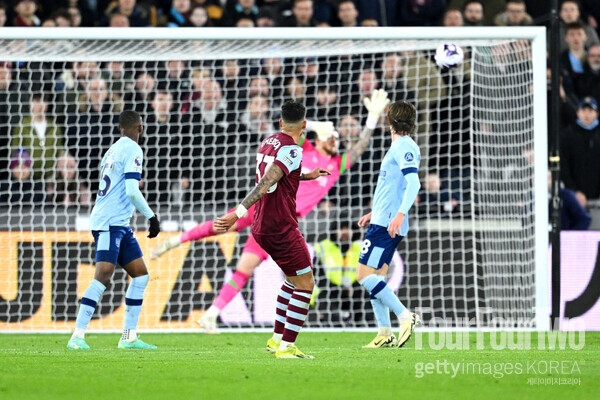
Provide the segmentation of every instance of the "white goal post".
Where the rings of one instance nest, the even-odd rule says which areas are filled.
[[[417,104],[420,125],[415,137],[423,153],[420,202],[410,211],[411,232],[402,242],[387,279],[407,307],[420,311],[426,327],[549,329],[546,38],[545,27],[407,28],[176,28],[36,28],[1,28],[0,33],[0,258],[0,332],[73,330],[79,299],[93,276],[94,249],[87,222],[97,185],[97,164],[106,147],[117,137],[115,118],[123,108],[135,108],[143,115],[147,137],[141,143],[146,155],[142,190],[162,218],[161,241],[234,207],[253,183],[255,150],[262,137],[277,129],[279,104],[289,97],[306,102],[309,119],[332,120],[340,134],[340,152],[350,152],[357,139],[352,130],[365,121],[362,98],[374,88],[386,88],[392,100],[406,99]],[[248,232],[188,243],[152,261],[147,256],[157,240],[146,240],[147,221],[137,215],[132,222],[145,255],[151,277],[138,328],[149,331],[183,331],[199,329],[196,323],[235,268]],[[351,226],[368,207],[381,160],[389,144],[385,121],[381,121],[365,154],[343,176],[320,205],[299,222],[312,249],[328,238],[340,248],[345,271],[349,269],[351,243],[335,235],[343,226],[349,226],[353,241],[363,235]],[[306,328],[372,329],[375,325],[368,298],[348,274],[342,284],[332,279],[324,262],[316,257],[317,290]],[[282,279],[276,266],[267,261],[219,317],[222,330],[269,328],[274,316],[275,291]],[[118,270],[97,309],[90,330],[120,331],[124,313],[125,274]],[[465,49],[465,64],[453,70],[440,70],[431,59],[436,47],[450,41]],[[30,183],[15,182],[15,169],[19,164],[32,168]],[[60,180],[66,164],[76,171],[73,178]],[[34,114],[42,101],[46,113],[40,121]],[[170,106],[164,125],[157,109]],[[183,174],[190,174],[187,184],[181,182]],[[208,106],[216,93],[215,108]]]

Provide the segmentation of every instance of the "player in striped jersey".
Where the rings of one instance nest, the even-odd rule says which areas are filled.
[[[409,312],[384,280],[386,273],[394,252],[409,230],[409,224],[407,215],[417,196],[420,188],[418,170],[421,158],[419,147],[410,136],[416,129],[416,108],[408,101],[398,101],[391,104],[387,113],[392,139],[392,144],[383,159],[373,199],[372,211],[361,217],[358,223],[360,227],[368,227],[361,251],[357,268],[357,280],[369,293],[379,329],[378,336],[364,348],[402,347],[410,338],[415,327],[421,321],[417,314]],[[400,331],[397,341],[391,332],[390,310],[399,318]]]
[[[155,238],[160,233],[160,223],[155,213],[151,210],[139,189],[139,182],[142,176],[143,154],[138,142],[143,130],[142,119],[136,111],[123,111],[119,118],[119,128],[123,136],[110,147],[102,159],[100,183],[96,201],[91,213],[90,222],[96,246],[96,270],[94,279],[82,297],[76,321],[76,327],[66,348],[74,350],[86,350],[90,349],[85,340],[85,331],[93,315],[97,304],[113,276],[117,263],[122,266],[132,279],[125,296],[125,320],[123,334],[117,346],[121,349],[154,349],[158,347],[146,343],[137,337],[136,330],[141,309],[144,292],[149,280],[148,270],[142,257],[142,252],[130,226],[130,219],[136,209],[150,220],[149,238]]]
[[[305,118],[306,110],[302,104],[294,101],[288,101],[282,105],[280,125],[281,131],[269,137],[262,142],[257,153],[256,185],[235,210],[217,219],[214,224],[215,233],[226,233],[237,220],[245,215],[250,207],[256,204],[255,213],[251,231],[258,245],[268,253],[282,270],[286,278],[278,294],[273,338],[269,340],[275,348],[276,358],[313,358],[300,351],[294,343],[306,319],[314,286],[312,261],[304,239],[299,229],[296,214],[296,196],[300,181],[314,180],[331,174],[325,168],[317,167],[309,172],[302,172],[302,149],[299,145],[306,122]]]
[[[315,180],[301,182],[297,193],[296,214],[298,218],[303,218],[317,206],[339,179],[341,175],[350,169],[360,158],[363,153],[368,149],[371,135],[377,125],[381,114],[389,102],[387,94],[384,90],[375,90],[370,98],[365,99],[365,104],[369,112],[369,116],[360,136],[359,141],[354,144],[349,152],[338,155],[339,138],[331,123],[307,123],[307,130],[314,130],[318,133],[315,146],[303,136],[299,143],[303,150],[303,172],[308,172],[320,165],[326,166],[332,175],[322,176]],[[199,322],[204,329],[206,333],[217,333],[217,318],[223,309],[244,287],[252,275],[255,268],[268,258],[268,255],[256,242],[251,234],[247,240],[235,271],[230,280],[223,285],[218,295]],[[150,258],[155,259],[171,249],[177,247],[183,243],[216,235],[213,227],[214,221],[207,221],[178,236],[171,238],[155,247],[151,253]],[[239,232],[251,225],[254,214],[254,207],[250,207],[246,216],[237,220],[231,229]],[[268,350],[274,353],[274,348]]]

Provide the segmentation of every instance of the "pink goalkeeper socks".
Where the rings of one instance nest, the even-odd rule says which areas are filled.
[[[251,276],[239,271],[235,271],[230,280],[225,283],[221,289],[217,297],[213,302],[214,306],[221,310],[239,293],[246,284],[250,277]]]
[[[214,236],[213,225],[213,221],[207,221],[206,223],[200,224],[188,231],[182,233],[180,237],[182,243],[186,243],[186,242],[198,240],[207,237]]]

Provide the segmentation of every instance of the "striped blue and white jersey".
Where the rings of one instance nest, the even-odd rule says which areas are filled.
[[[122,137],[108,149],[102,160],[99,188],[96,201],[91,214],[90,220],[91,230],[108,230],[110,226],[129,226],[135,207],[127,195],[126,190],[126,179],[132,179],[141,180],[142,175],[143,155],[141,147],[133,140],[127,137]]]

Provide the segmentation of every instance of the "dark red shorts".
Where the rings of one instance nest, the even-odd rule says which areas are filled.
[[[292,276],[301,275],[312,270],[312,261],[304,238],[299,229],[293,229],[282,235],[263,235],[252,233],[257,243],[267,252],[283,271],[286,276]]]

